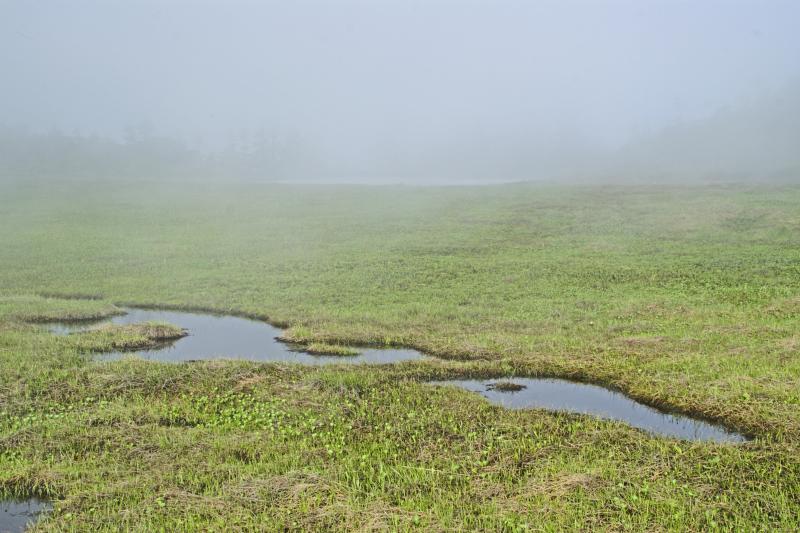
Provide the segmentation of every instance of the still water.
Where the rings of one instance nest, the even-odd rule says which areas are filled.
[[[599,386],[554,379],[515,378],[511,380],[459,380],[432,382],[437,385],[451,385],[480,394],[493,403],[511,409],[540,408],[550,410],[593,415],[602,418],[624,421],[632,426],[657,435],[696,441],[742,442],[747,439],[743,436],[707,422],[682,415],[664,412],[638,402],[620,393]],[[504,391],[494,386],[499,382],[506,383],[509,381],[523,387],[516,391]]]
[[[366,363],[381,364],[423,359],[424,355],[414,349],[370,348],[359,349],[359,356],[335,356],[311,355],[302,351],[302,347],[292,345],[276,340],[283,330],[259,320],[223,315],[130,308],[125,308],[126,314],[117,316],[88,325],[84,323],[60,323],[49,325],[51,331],[58,334],[67,334],[106,324],[126,325],[153,321],[169,323],[189,331],[187,336],[152,349],[98,354],[99,359],[114,360],[134,353],[145,359],[172,362],[184,362],[222,358],[241,359],[266,362],[291,362],[313,365],[339,363]]]

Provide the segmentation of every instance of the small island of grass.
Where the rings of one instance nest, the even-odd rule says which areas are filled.
[[[80,332],[74,335],[73,341],[82,348],[94,351],[104,351],[119,350],[124,351],[151,348],[167,342],[177,340],[189,334],[186,330],[171,324],[155,322],[125,325],[108,324],[98,328]]]
[[[486,385],[487,389],[496,391],[501,392],[517,392],[522,390],[526,388],[526,386],[521,384],[515,383],[511,381],[501,381]]]
[[[351,347],[340,345],[324,343],[312,343],[304,350],[311,355],[343,356],[355,356],[359,355],[359,351]]]

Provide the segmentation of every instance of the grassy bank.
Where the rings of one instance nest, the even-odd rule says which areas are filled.
[[[275,528],[576,529],[797,529],[800,525],[800,198],[799,187],[566,187],[522,185],[442,188],[244,185],[198,187],[58,184],[48,188],[0,186],[0,493],[38,493],[56,498],[56,508],[40,529],[87,529]],[[301,367],[220,361],[175,365],[132,360],[93,364],[90,352],[148,338],[152,331],[107,330],[98,335],[57,337],[34,324],[42,320],[107,317],[123,304],[160,305],[257,315],[288,326],[288,339],[323,346],[398,344],[418,347],[443,359],[384,367]],[[613,386],[644,402],[717,420],[756,438],[743,446],[693,443],[653,437],[621,424],[541,411],[507,412],[463,391],[424,386],[429,379],[506,375],[567,377]]]

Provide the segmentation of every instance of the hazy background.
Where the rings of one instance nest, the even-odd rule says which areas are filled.
[[[0,0],[0,175],[8,178],[49,176],[412,182],[590,179],[681,180],[800,179],[800,1],[412,1],[174,1]]]

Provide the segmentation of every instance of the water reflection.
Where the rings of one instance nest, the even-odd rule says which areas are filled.
[[[127,325],[152,321],[169,323],[188,330],[188,336],[151,349],[128,352],[115,352],[99,354],[100,359],[113,360],[135,353],[146,359],[158,361],[185,362],[223,358],[231,358],[257,361],[290,362],[314,365],[339,363],[356,364],[363,363],[384,364],[426,358],[422,353],[412,349],[370,348],[359,349],[359,355],[343,356],[310,355],[299,348],[277,340],[283,331],[263,321],[232,316],[172,311],[126,308],[126,314],[117,316],[89,325],[85,323],[58,323],[49,325],[50,331],[59,334],[66,334],[105,324]]]
[[[603,418],[623,421],[633,426],[658,435],[696,441],[741,442],[747,439],[743,436],[707,422],[682,415],[667,413],[635,401],[620,393],[599,386],[578,383],[557,379],[516,378],[512,380],[452,380],[432,383],[438,385],[452,385],[480,394],[493,403],[511,409],[537,408],[593,415]],[[524,387],[515,391],[504,385],[510,382]]]

